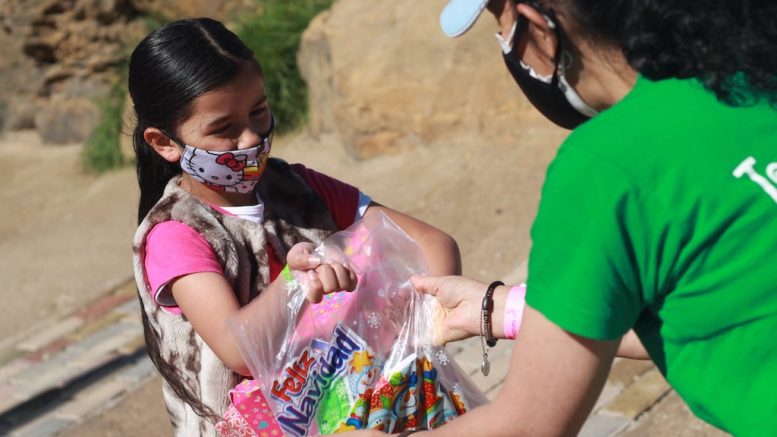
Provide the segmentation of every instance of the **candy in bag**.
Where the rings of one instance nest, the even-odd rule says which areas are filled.
[[[426,264],[420,249],[410,237],[381,212],[372,215],[327,239],[316,251],[324,261],[336,261],[349,265],[359,278],[356,291],[328,294],[319,305],[306,302],[303,281],[290,281],[282,299],[267,299],[268,303],[278,307],[260,319],[244,314],[229,321],[244,359],[267,401],[278,424],[287,436],[326,434],[359,429],[375,429],[392,433],[408,430],[436,428],[488,400],[447,353],[444,347],[432,345],[433,297],[419,293],[410,282],[411,275],[426,273]]]

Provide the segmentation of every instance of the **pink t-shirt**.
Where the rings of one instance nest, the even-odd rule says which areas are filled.
[[[207,272],[223,274],[223,270],[212,248],[202,235],[186,224],[175,221],[167,221],[155,225],[146,237],[146,253],[144,264],[147,281],[157,303],[170,313],[180,314],[180,310],[177,306],[167,284],[173,280],[189,274]],[[363,213],[369,198],[361,194],[357,188],[298,164],[293,164],[292,167],[321,198],[332,215],[338,230],[346,229]],[[268,253],[271,280],[274,280],[284,267],[269,244],[266,248]],[[220,208],[215,208],[226,214],[230,213]]]

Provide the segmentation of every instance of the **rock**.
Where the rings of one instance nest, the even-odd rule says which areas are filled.
[[[0,102],[5,108],[1,129],[41,128],[41,135],[46,142],[70,142],[84,140],[96,123],[95,104],[120,78],[116,67],[125,61],[129,48],[135,45],[147,32],[145,24],[139,19],[129,0],[1,0],[0,5],[0,74],[4,78],[0,83]],[[83,126],[67,126],[83,122]]]
[[[11,131],[35,129],[35,117],[40,107],[36,101],[30,101],[29,97],[16,95],[4,100],[6,107],[5,119],[1,127],[3,131]]]
[[[244,13],[255,8],[256,0],[192,0],[188,1],[174,0],[129,0],[133,8],[140,12],[164,21],[170,21],[181,18],[188,17],[201,17],[205,16],[224,21],[229,21],[238,17],[239,13]]]
[[[74,76],[76,73],[75,69],[69,67],[62,64],[56,64],[51,67],[44,72],[44,79],[46,84],[50,85],[54,83],[60,82]]]
[[[303,36],[298,58],[302,73],[309,86],[309,131],[314,135],[335,134],[348,146],[354,155],[364,158],[380,154],[396,152],[406,147],[477,136],[484,142],[510,139],[514,134],[518,120],[533,111],[504,66],[499,47],[492,34],[496,29],[495,22],[485,15],[469,33],[457,39],[446,38],[439,28],[438,17],[444,1],[395,0],[390,2],[366,2],[362,0],[338,0],[331,9],[313,20]]]
[[[33,60],[22,53],[23,39],[19,33],[20,29],[12,27],[12,23],[10,15],[10,4],[3,1],[0,5],[0,10],[3,14],[0,19],[3,23],[3,28],[0,32],[0,83],[0,102],[5,108],[2,122],[0,126],[0,133],[8,130],[29,129],[34,127],[34,116],[37,110],[38,93],[43,84],[43,77],[42,73]],[[25,20],[20,18],[21,22]]]
[[[85,142],[100,121],[100,112],[96,104],[85,98],[74,98],[72,99],[62,99],[51,103],[38,112],[35,118],[35,126],[45,143],[62,144]]]

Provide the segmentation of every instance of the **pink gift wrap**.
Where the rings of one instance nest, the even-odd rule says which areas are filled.
[[[224,420],[216,424],[216,429],[222,437],[244,437],[248,436],[269,437],[280,437],[284,435],[262,393],[258,383],[252,379],[245,379],[229,392],[232,403],[228,408],[223,416]]]

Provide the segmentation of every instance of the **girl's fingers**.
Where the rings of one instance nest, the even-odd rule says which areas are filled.
[[[300,270],[308,270],[313,269],[319,266],[321,262],[320,258],[313,253],[315,246],[311,243],[298,243],[293,246],[287,255],[287,263],[291,269]]]
[[[305,283],[307,290],[306,298],[313,303],[319,303],[322,299],[324,294],[340,291],[352,291],[356,288],[357,280],[355,273],[340,263],[334,263],[330,264],[323,264],[312,270],[307,270]]]
[[[339,291],[337,281],[337,277],[333,269],[330,265],[326,264],[320,266],[316,268],[316,272],[320,281],[322,285],[324,294],[333,292],[334,291]]]
[[[332,263],[319,266],[316,270],[317,273],[322,285],[324,294],[341,291],[353,291],[357,282],[355,274],[346,267],[339,263]]]
[[[332,290],[335,291],[339,291],[343,290],[348,291],[353,291],[356,285],[356,280],[355,275],[351,270],[347,268],[343,265],[339,263],[332,263],[331,266],[334,272],[337,279],[338,285],[339,290]]]
[[[306,292],[306,297],[310,302],[314,303],[318,303],[322,300],[324,292],[324,288],[320,279],[316,272],[310,270],[306,273],[307,277],[305,282]]]

